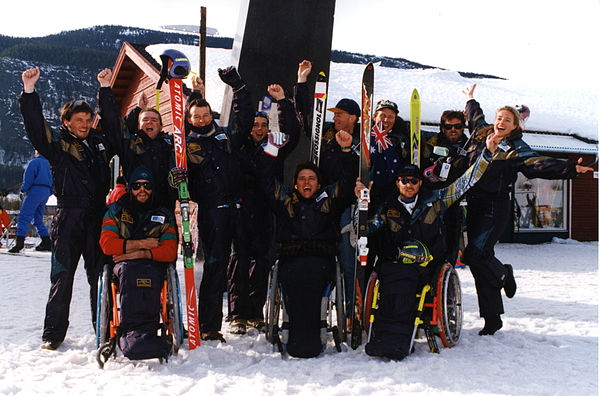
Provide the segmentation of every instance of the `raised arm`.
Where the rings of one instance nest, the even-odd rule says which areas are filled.
[[[283,88],[277,84],[271,84],[267,89],[268,93],[277,101],[279,120],[279,127],[280,131],[288,135],[288,141],[284,148],[280,152],[279,156],[285,158],[298,145],[300,130],[300,125],[297,119],[292,102],[286,98]]]
[[[118,107],[113,93],[110,87],[110,83],[112,78],[112,71],[107,68],[100,71],[97,76],[100,87],[98,93],[98,101],[100,120],[100,126],[111,151],[115,152],[121,159],[125,151],[125,141],[128,135],[127,125],[120,119],[120,111]]]
[[[39,68],[31,68],[26,70],[22,74],[22,78],[24,90],[19,99],[19,106],[22,115],[27,136],[35,149],[43,156],[51,162],[54,160],[56,151],[52,144],[52,133],[43,116],[42,107],[39,96],[35,91],[35,85],[40,77],[40,72]]]
[[[494,134],[489,134],[486,139],[486,147],[478,158],[467,170],[464,174],[451,184],[443,189],[437,190],[438,200],[434,205],[441,205],[438,209],[438,213],[442,213],[462,196],[480,180],[492,159],[494,153],[499,150],[497,149],[501,139]]]

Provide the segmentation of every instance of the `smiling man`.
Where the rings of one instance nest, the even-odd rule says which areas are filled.
[[[322,294],[328,280],[333,279],[335,272],[335,257],[338,253],[338,245],[340,237],[339,226],[339,214],[354,200],[353,187],[355,180],[352,167],[354,154],[350,150],[352,135],[340,130],[336,135],[337,144],[341,147],[342,178],[334,184],[323,186],[320,171],[312,162],[305,162],[298,165],[294,175],[294,187],[282,186],[275,176],[276,170],[276,160],[265,154],[262,158],[263,162],[258,166],[259,176],[259,183],[276,217],[276,238],[279,245],[279,275],[287,311],[289,316],[289,339],[284,341],[288,353],[295,357],[315,357],[323,350],[320,335],[320,303]],[[278,149],[272,149],[275,144],[270,134],[269,144],[265,148],[265,153],[277,157]]]
[[[161,304],[160,295],[168,263],[176,259],[177,243],[175,232],[175,223],[172,211],[155,203],[154,179],[149,169],[142,165],[133,171],[128,184],[128,193],[109,206],[103,221],[100,243],[105,254],[112,256],[115,263],[113,272],[119,279],[121,317],[119,343],[124,355],[130,359],[167,358],[171,347],[167,338],[158,335]]]
[[[155,189],[155,196],[158,203],[172,210],[175,208],[176,191],[168,186],[168,175],[170,170],[174,165],[172,136],[162,131],[162,119],[160,113],[155,109],[148,106],[148,102],[144,94],[141,94],[136,108],[130,112],[123,121],[120,117],[120,112],[110,85],[112,77],[111,69],[104,69],[97,76],[100,86],[98,95],[99,101],[100,124],[110,145],[116,149],[123,170],[123,174],[127,180],[133,171],[139,166],[144,165],[150,169],[156,180]]]
[[[66,103],[61,110],[62,125],[58,134],[53,134],[44,119],[39,95],[35,91],[35,85],[41,75],[39,69],[34,68],[23,71],[22,78],[24,91],[18,100],[28,138],[36,150],[49,161],[53,178],[54,190],[58,204],[58,210],[52,222],[51,232],[52,248],[51,288],[47,304],[42,340],[44,349],[55,350],[64,340],[69,323],[69,307],[72,293],[73,279],[79,259],[83,255],[90,291],[92,322],[95,322],[98,274],[101,270],[103,262],[103,255],[99,245],[100,230],[110,178],[109,160],[113,154],[107,152],[106,142],[101,134],[91,128],[91,120],[94,113],[90,105],[83,100],[77,100]]]

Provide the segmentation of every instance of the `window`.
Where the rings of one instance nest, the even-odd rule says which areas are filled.
[[[558,231],[566,231],[567,224],[566,191],[566,181],[561,180],[528,179],[519,172],[515,187],[515,221],[514,228],[515,232]]]

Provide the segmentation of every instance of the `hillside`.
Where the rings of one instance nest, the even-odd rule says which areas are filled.
[[[147,44],[161,43],[174,44],[198,45],[197,35],[158,31],[120,26],[94,26],[96,27],[63,32],[39,38],[19,38],[0,35],[0,105],[3,110],[0,115],[0,190],[17,183],[21,180],[22,168],[33,156],[33,151],[25,135],[17,101],[22,88],[20,76],[21,72],[27,68],[37,66],[41,71],[41,77],[37,90],[43,94],[44,115],[51,128],[59,127],[58,110],[63,103],[76,97],[85,99],[95,106],[97,84],[95,76],[101,68],[112,67],[124,42]],[[378,62],[381,66],[399,69],[433,69],[433,66],[424,65],[404,59],[353,53],[334,50],[332,54],[332,62],[350,64],[365,64],[369,62]],[[219,37],[207,37],[207,46],[211,48],[231,49],[234,39]],[[496,77],[472,73],[459,73],[465,77],[492,78]]]

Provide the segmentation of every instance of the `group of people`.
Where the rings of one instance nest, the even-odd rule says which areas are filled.
[[[79,258],[83,255],[89,283],[92,319],[95,323],[97,278],[107,258],[115,262],[114,271],[130,302],[147,291],[137,290],[131,274],[145,273],[147,279],[159,279],[177,256],[177,232],[173,213],[178,193],[168,182],[187,176],[191,201],[198,202],[198,226],[204,254],[203,272],[198,299],[201,339],[226,341],[221,331],[223,292],[228,290],[230,333],[241,335],[250,327],[264,329],[263,307],[266,297],[267,277],[275,258],[279,258],[279,277],[289,318],[289,338],[285,347],[291,356],[312,357],[323,351],[320,336],[320,301],[324,287],[334,276],[336,258],[342,265],[346,287],[346,303],[351,307],[355,257],[353,242],[354,202],[362,189],[371,188],[369,248],[380,280],[380,305],[366,353],[398,359],[407,356],[417,288],[441,263],[457,261],[460,220],[459,200],[466,193],[468,204],[468,244],[462,257],[475,278],[481,316],[486,320],[480,335],[491,335],[502,327],[502,288],[510,299],[517,292],[512,267],[497,260],[493,249],[508,221],[508,192],[519,171],[530,177],[571,178],[591,168],[535,154],[521,138],[520,113],[512,107],[499,108],[492,126],[487,126],[478,103],[473,98],[474,85],[466,90],[466,111],[446,111],[441,115],[440,132],[424,141],[421,168],[410,164],[410,138],[406,122],[399,117],[398,105],[388,99],[377,102],[373,123],[378,123],[391,144],[380,151],[384,162],[372,158],[373,186],[364,186],[358,176],[360,107],[353,99],[343,98],[331,109],[334,121],[323,128],[319,165],[304,161],[295,168],[292,187],[283,185],[283,164],[298,142],[303,129],[310,135],[311,108],[307,81],[313,65],[307,60],[300,62],[291,99],[277,83],[266,88],[278,106],[279,126],[269,125],[269,115],[256,111],[242,78],[233,66],[219,71],[222,81],[233,89],[234,127],[219,126],[204,95],[202,81],[193,78],[193,90],[185,106],[187,173],[174,168],[173,139],[163,128],[160,112],[148,106],[146,96],[140,96],[138,106],[123,119],[110,87],[112,72],[107,68],[98,73],[100,132],[90,128],[94,110],[82,99],[66,103],[61,110],[61,127],[54,133],[45,122],[35,84],[40,76],[39,68],[28,69],[21,74],[24,86],[19,102],[27,134],[34,148],[50,162],[58,210],[51,227],[52,255],[51,288],[46,310],[42,348],[55,350],[66,336],[73,277]],[[122,311],[135,313],[123,323],[121,345],[131,349],[140,334],[156,332],[151,323],[157,298],[154,293],[145,306],[129,305]],[[105,209],[110,180],[109,159],[118,154],[127,188]],[[424,262],[399,260],[399,251],[407,240],[416,240],[426,246],[433,258]],[[470,138],[463,132],[468,126]]]

